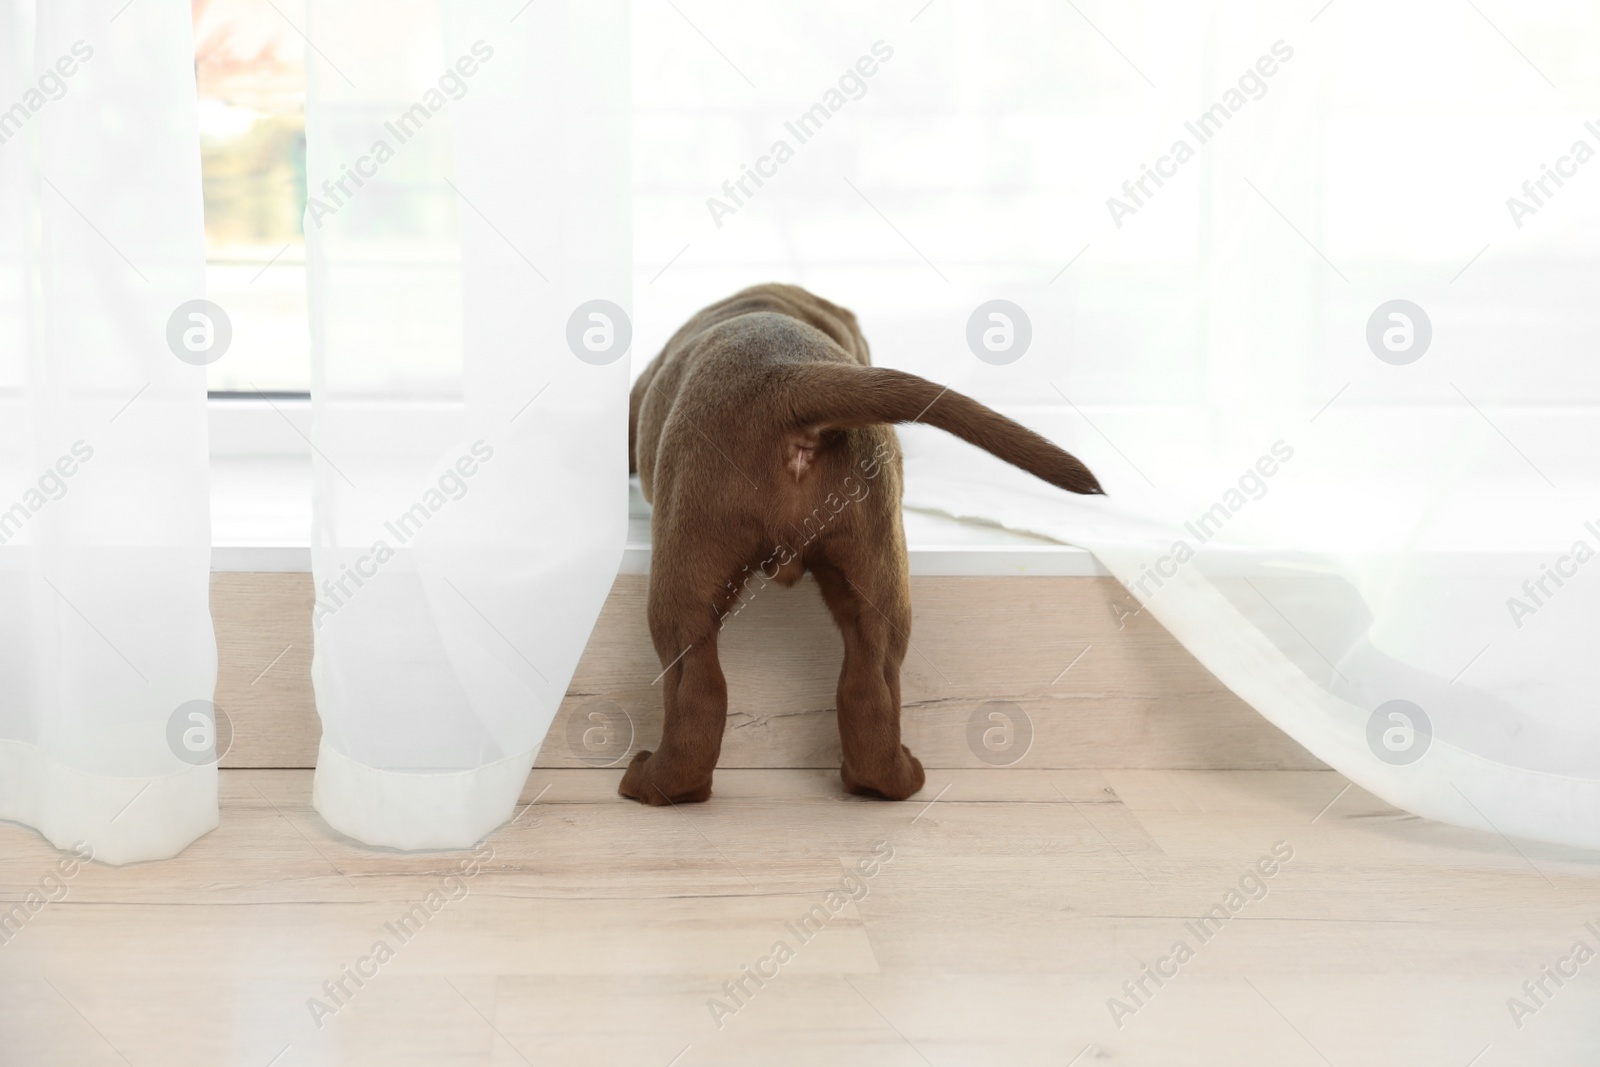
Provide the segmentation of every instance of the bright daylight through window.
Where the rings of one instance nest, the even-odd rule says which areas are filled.
[[[208,366],[208,389],[214,394],[307,393],[310,385],[310,358],[302,220],[305,201],[305,43],[275,6],[252,0],[195,0],[195,66],[198,86],[205,224],[208,298],[226,308],[233,324],[233,341],[226,357]]]

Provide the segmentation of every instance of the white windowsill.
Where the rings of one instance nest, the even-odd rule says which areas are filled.
[[[212,403],[212,570],[216,572],[309,572],[310,554],[312,473],[309,444],[301,435],[310,433],[310,404],[302,400],[228,401]],[[1108,574],[1089,552],[1013,531],[909,511],[904,516],[912,575],[1035,576],[1104,576]],[[629,530],[619,574],[648,574],[651,551],[648,508],[634,487],[631,497]]]
[[[213,571],[310,571],[311,499],[310,403],[303,400],[225,400],[211,404]],[[1444,543],[1418,552],[1408,545],[1364,544],[1348,520],[1382,489],[1395,497],[1398,488],[1374,481],[1357,486],[1327,485],[1306,499],[1306,507],[1318,506],[1330,533],[1326,544],[1305,546],[1307,551],[1361,551],[1404,556],[1408,574],[1525,578],[1570,545],[1582,522],[1563,517],[1564,500],[1593,500],[1592,480],[1551,466],[1564,491],[1556,494],[1533,472],[1514,466],[1497,495],[1503,505],[1490,512],[1474,509],[1448,520],[1432,513],[1432,528],[1452,535]],[[1091,553],[1021,532],[909,510],[903,516],[913,576],[1109,576]],[[650,558],[648,509],[634,489],[628,537],[619,573],[648,574]],[[1539,455],[1561,456],[1560,441],[1577,440],[1576,427],[1563,423],[1550,441],[1539,441],[1538,431],[1550,418],[1514,420],[1503,414],[1520,439],[1539,442]],[[1273,573],[1260,569],[1267,560],[1245,553],[1229,564],[1241,574]],[[1584,520],[1591,514],[1585,507],[1566,510]],[[418,409],[406,409],[399,418],[416,419]],[[935,445],[943,435],[927,431]]]

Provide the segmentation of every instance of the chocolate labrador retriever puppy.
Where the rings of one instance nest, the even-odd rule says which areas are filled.
[[[925,771],[900,741],[900,671],[911,627],[908,562],[901,516],[902,468],[893,423],[921,421],[949,432],[1065,490],[1101,494],[1099,482],[1080,461],[1033,432],[957,392],[908,373],[873,367],[854,315],[796,286],[758,285],[702,310],[675,334],[634,385],[630,400],[630,463],[653,507],[648,619],[664,675],[664,733],[658,750],[638,752],[619,785],[620,794],[653,805],[707,800],[725,726],[728,690],[716,654],[720,624],[752,569],[788,587],[810,570],[844,638],[845,656],[836,699],[844,786],[849,792],[901,800],[923,788]]]

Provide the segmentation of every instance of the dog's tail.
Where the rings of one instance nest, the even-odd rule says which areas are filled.
[[[1097,479],[1082,462],[1043,437],[965,395],[915,375],[891,369],[836,362],[814,362],[791,367],[790,390],[791,424],[800,432],[856,428],[872,424],[919,422],[942,429],[1057,487],[1079,494],[1104,494]]]

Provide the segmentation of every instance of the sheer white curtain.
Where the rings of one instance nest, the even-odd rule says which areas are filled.
[[[1600,48],[1600,14],[1578,3],[1478,11],[1470,5],[1089,3],[1017,10],[953,0],[899,12],[823,3],[787,10],[785,32],[756,34],[740,5],[698,5],[695,25],[727,55],[690,66],[674,60],[697,39],[672,11],[641,6],[640,65],[658,90],[639,98],[641,263],[640,343],[649,346],[687,309],[759,276],[797,281],[858,310],[878,362],[911,370],[986,399],[1083,455],[1111,490],[1106,501],[1069,500],[938,434],[907,430],[907,505],[1003,522],[1092,548],[1130,590],[1124,610],[1153,613],[1230,687],[1328,763],[1410,811],[1488,831],[1600,848],[1600,732],[1591,709],[1600,667],[1587,651],[1600,605],[1596,363],[1600,133],[1590,73]],[[985,360],[967,342],[973,312],[999,298],[1023,309],[1032,344],[1012,362]],[[793,149],[760,185],[736,182],[782,139]],[[804,141],[787,124],[820,102],[829,115]],[[846,77],[860,56],[877,56],[871,76]]]
[[[626,406],[630,246],[627,7],[618,1],[489,5],[438,0],[314,3],[309,10],[308,211],[314,365],[316,642],[313,675],[323,734],[315,783],[315,805],[332,826],[365,842],[403,848],[467,846],[509,816],[619,565],[626,524]]]
[[[218,329],[179,310],[204,296],[202,218],[190,7],[181,0],[146,0],[120,11],[102,4],[8,0],[0,6],[0,266],[0,657],[0,817],[32,825],[59,848],[86,846],[98,860],[120,863],[168,857],[217,824],[215,743],[208,718],[217,667],[208,603],[209,531],[204,361]]]
[[[1126,364],[1075,374],[1076,344],[1057,351],[1077,431],[1116,493],[1104,503],[1044,502],[1008,476],[926,470],[911,503],[992,518],[1091,547],[1129,589],[1129,610],[1147,609],[1258,711],[1360,785],[1416,813],[1492,833],[1600,848],[1600,732],[1591,709],[1598,673],[1590,646],[1600,593],[1585,565],[1600,549],[1595,513],[1600,387],[1591,355],[1600,309],[1588,295],[1600,279],[1600,188],[1584,184],[1580,168],[1600,150],[1585,71],[1600,43],[1594,11],[1577,5],[1492,26],[1478,11],[1349,4],[1306,22],[1275,7],[1197,9],[1194,63],[1156,70],[1175,104],[1132,124],[1142,148],[1119,158],[1135,182],[1218,101],[1229,113],[1167,185],[1105,190],[1136,209],[1085,237],[1098,242],[1065,280],[1075,289],[1114,288],[1120,305],[1157,311],[1157,299],[1116,278],[1160,247],[1183,272],[1171,288],[1184,332],[1152,345],[1157,320],[1124,334],[1143,343]],[[1140,403],[1164,390],[1163,355],[1192,378],[1175,411]],[[1147,41],[1136,18],[1105,10],[1124,42]],[[1083,308],[1085,334],[1108,316]]]
[[[1091,547],[1130,590],[1129,610],[1148,609],[1224,682],[1314,753],[1368,789],[1416,813],[1492,833],[1600,848],[1600,730],[1591,711],[1597,666],[1588,654],[1600,592],[1584,565],[1600,548],[1594,513],[1599,386],[1590,354],[1600,314],[1589,294],[1600,277],[1597,191],[1581,182],[1581,162],[1600,148],[1584,107],[1584,61],[1600,44],[1593,11],[1572,6],[1548,20],[1514,18],[1497,29],[1476,12],[1402,11],[1356,4],[1300,26],[1273,12],[1210,14],[1206,67],[1189,80],[1188,118],[1199,115],[1279,40],[1294,48],[1260,97],[1246,103],[1169,188],[1159,188],[1110,242],[1124,250],[1142,227],[1192,242],[1185,302],[1197,310],[1182,356],[1197,373],[1195,396],[1173,422],[1133,405],[1092,415],[1102,439],[1083,443],[1111,473],[1116,498],[1087,508],[1032,500],[1031,486],[931,473],[911,499],[929,507],[985,516]],[[1078,376],[1073,398],[1090,405],[1111,384],[1137,403],[1144,375]],[[1157,155],[1163,130],[1182,131],[1183,111],[1140,124]],[[1427,39],[1427,58],[1401,60]]]

